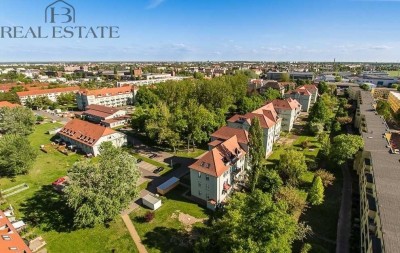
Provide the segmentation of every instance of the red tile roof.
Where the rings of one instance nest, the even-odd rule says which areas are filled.
[[[116,133],[117,132],[112,129],[85,121],[77,119],[73,119],[66,124],[59,132],[58,134],[69,138],[88,146],[94,146],[101,137],[109,135]]]
[[[7,101],[0,101],[0,108],[2,107],[6,107],[10,108],[19,107],[20,105],[18,104],[14,104]]]
[[[247,131],[243,129],[239,129],[226,126],[223,126],[211,135],[212,137],[223,140],[227,140],[234,136],[237,136],[238,142],[244,144],[248,144],[249,140],[248,137],[248,133]]]
[[[29,248],[25,243],[11,223],[5,215],[3,211],[0,211],[0,227],[4,229],[0,229],[0,252],[3,253],[30,253],[32,252]]]
[[[62,93],[75,92],[79,91],[80,87],[76,86],[72,86],[72,87],[59,88],[49,89],[43,89],[27,91],[17,92],[17,95],[20,97],[36,95],[41,95],[53,93]]]
[[[236,159],[236,157],[241,158],[247,153],[243,150],[242,150],[237,140],[237,136],[233,136],[208,152],[188,168],[216,177],[222,176],[221,175],[230,168],[230,164],[232,161],[235,162],[232,158]]]
[[[125,86],[121,87],[107,88],[102,89],[92,90],[84,90],[80,93],[89,96],[93,95],[94,96],[105,96],[109,95],[110,96],[114,96],[123,93],[128,93],[132,92],[135,88],[135,86]]]
[[[300,105],[297,100],[290,98],[286,99],[276,99],[272,101],[274,108],[276,108],[284,110],[293,110],[297,109]]]

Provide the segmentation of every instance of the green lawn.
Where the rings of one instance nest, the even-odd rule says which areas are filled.
[[[178,151],[176,154],[176,156],[180,157],[189,158],[196,158],[201,155],[208,151],[209,150],[201,149],[196,148],[193,152],[192,148],[190,152],[187,152],[187,150],[182,151]]]
[[[77,230],[72,229],[72,219],[71,214],[60,197],[51,187],[51,183],[58,178],[66,175],[68,169],[72,164],[80,159],[86,159],[79,155],[66,156],[55,150],[48,153],[44,153],[39,150],[40,145],[49,144],[51,136],[45,134],[48,130],[61,126],[58,124],[53,124],[50,123],[36,126],[36,131],[29,138],[33,147],[37,148],[38,152],[38,157],[33,167],[28,175],[17,176],[14,180],[4,178],[0,179],[0,188],[4,189],[24,183],[29,184],[29,189],[7,198],[7,202],[2,207],[12,204],[19,218],[23,218],[28,224],[31,235],[41,235],[47,243],[48,252],[69,252],[73,253],[78,252],[109,252],[113,249],[117,252],[138,252],[121,218],[118,217],[108,228],[101,225],[94,228]]]
[[[190,215],[196,218],[208,218],[207,210],[180,195],[187,189],[181,186],[179,186],[164,197],[161,197],[162,201],[162,205],[159,209],[155,211],[155,218],[149,223],[143,221],[143,217],[149,210],[142,207],[139,208],[130,214],[130,216],[142,240],[148,251],[152,253],[165,252],[192,252],[192,249],[179,245],[179,241],[184,241],[187,236],[184,229],[184,225],[177,219],[177,211]],[[202,226],[202,223],[196,223],[195,226]]]
[[[385,71],[388,72],[389,76],[393,77],[397,77],[400,76],[400,72],[398,71]]]

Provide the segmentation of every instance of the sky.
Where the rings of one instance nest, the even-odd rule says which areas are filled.
[[[119,39],[81,39],[77,38],[65,39],[20,39],[0,38],[0,62],[67,61],[233,61],[237,60],[250,61],[322,61],[355,62],[363,61],[376,62],[400,62],[400,23],[399,18],[400,0],[206,0],[64,0],[76,8],[76,22],[72,25],[87,26],[119,26]],[[43,27],[46,29],[52,26],[45,23],[45,8],[56,0],[0,0],[0,27],[5,26]]]

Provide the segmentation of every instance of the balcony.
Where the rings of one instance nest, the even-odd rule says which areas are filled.
[[[371,195],[367,194],[368,206],[370,211],[376,212],[377,210],[376,202],[375,198]]]

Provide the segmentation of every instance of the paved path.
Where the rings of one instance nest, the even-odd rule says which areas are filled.
[[[348,253],[350,248],[351,226],[352,221],[351,220],[352,195],[352,181],[350,171],[348,171],[352,168],[349,168],[346,162],[341,168],[343,176],[343,183],[341,205],[339,216],[337,229],[337,233],[336,252],[339,253]],[[351,127],[347,126],[347,133],[353,134]]]
[[[132,222],[127,214],[122,214],[124,215],[121,215],[124,222],[131,236],[134,241],[139,252],[140,253],[147,253],[147,251],[140,238]]]
[[[67,123],[71,120],[70,118],[66,118],[60,117],[57,115],[49,113],[45,111],[36,111],[35,109],[34,113],[41,116],[52,119],[53,120],[60,122],[60,123],[65,125]]]

